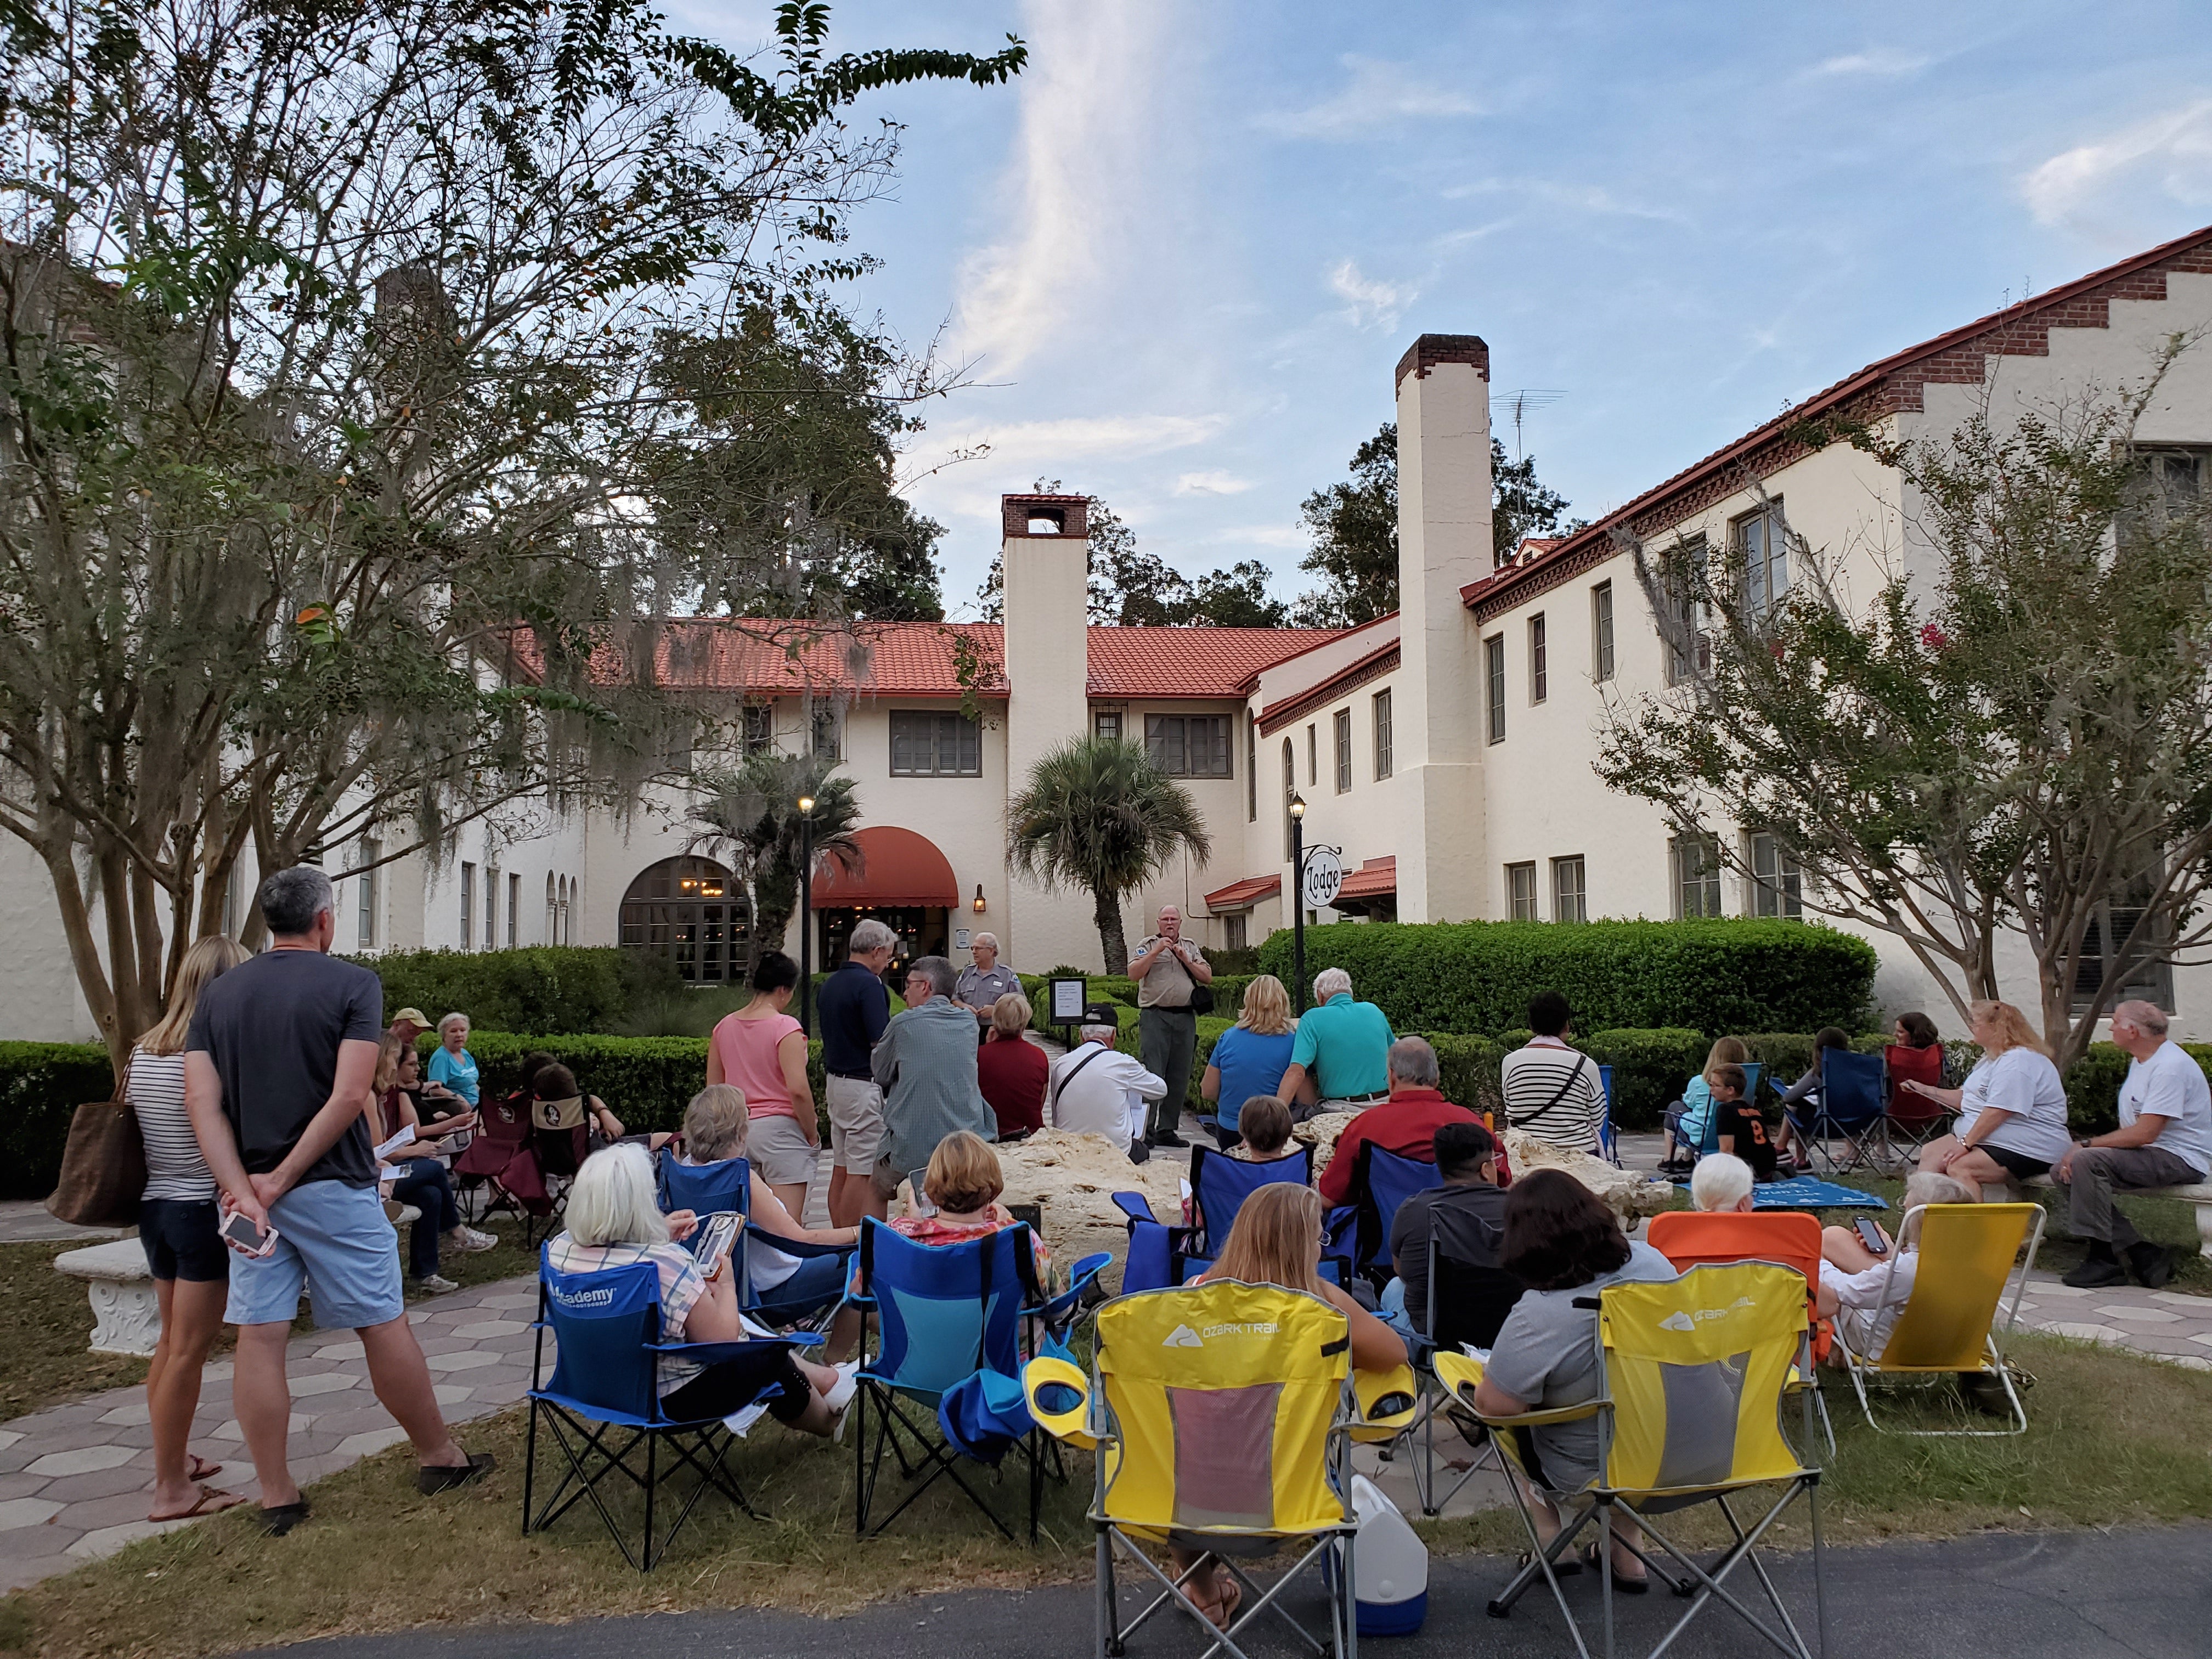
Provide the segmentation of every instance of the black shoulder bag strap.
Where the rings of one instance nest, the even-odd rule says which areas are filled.
[[[1535,1112],[1516,1121],[1512,1119],[1510,1111],[1508,1115],[1509,1127],[1524,1127],[1542,1118],[1561,1103],[1580,1079],[1583,1066],[1588,1061],[1588,1055],[1577,1053],[1575,1065],[1565,1080],[1550,1100]]]
[[[1057,1103],[1064,1092],[1065,1088],[1086,1066],[1108,1051],[1103,1045],[1085,1056],[1054,1085],[1048,1105],[1056,1116]]]

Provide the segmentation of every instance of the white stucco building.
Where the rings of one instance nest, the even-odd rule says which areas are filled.
[[[1348,632],[1085,627],[1085,506],[1080,495],[1004,497],[1004,624],[873,624],[789,654],[719,620],[671,624],[659,672],[750,743],[836,753],[859,787],[867,872],[816,884],[817,963],[836,959],[853,917],[867,909],[894,922],[910,951],[962,947],[969,929],[990,928],[1018,969],[1102,965],[1087,894],[1047,892],[1012,879],[1004,856],[1004,809],[1014,782],[1047,749],[1086,729],[1142,741],[1195,795],[1213,836],[1212,860],[1166,870],[1123,914],[1133,944],[1163,902],[1181,903],[1203,944],[1242,946],[1289,922],[1289,793],[1304,797],[1307,841],[1341,846],[1348,880],[1324,922],[1348,915],[1430,920],[1796,913],[1795,875],[1767,849],[1743,844],[1771,881],[1724,878],[1650,805],[1607,792],[1592,772],[1602,699],[1665,687],[1669,655],[1617,537],[1759,550],[1778,592],[1790,574],[1773,515],[1873,590],[1881,568],[1919,557],[1899,475],[1847,444],[1808,450],[1792,433],[1806,417],[1832,413],[1873,422],[1891,438],[1948,434],[1985,404],[1994,414],[2142,381],[2171,336],[2212,327],[2212,227],[1864,368],[1567,538],[1526,544],[1500,565],[1491,548],[1489,350],[1475,336],[1422,336],[1397,364],[1401,611]],[[623,817],[546,809],[465,828],[443,860],[410,860],[343,882],[339,949],[492,948],[556,941],[668,951],[699,981],[721,981],[746,926],[742,899],[717,866],[685,857],[681,794],[658,790]],[[14,845],[0,848],[0,890],[15,947],[1,967],[0,1036],[90,1036],[41,871]],[[2138,430],[2212,496],[2212,340],[2168,373]],[[1949,1018],[1943,1000],[1901,949],[1881,939],[1880,1001]],[[2157,989],[2194,1036],[2212,1028],[2212,969],[2177,969]],[[2009,995],[2036,1003],[2025,951],[2003,975]]]

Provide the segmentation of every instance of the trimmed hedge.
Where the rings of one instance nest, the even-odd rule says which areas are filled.
[[[1711,920],[1677,921],[1508,922],[1335,924],[1306,930],[1306,972],[1337,966],[1351,973],[1356,994],[1378,1003],[1399,1030],[1492,1033],[1522,1025],[1531,994],[1549,988],[1566,995],[1580,1030],[1695,1029],[1711,1037],[1729,1031],[1814,1030],[1832,1024],[1856,1030],[1864,1025],[1877,957],[1864,939],[1824,927],[1784,921]],[[1262,967],[1291,982],[1291,934],[1281,929],[1259,947]]]
[[[422,951],[349,958],[377,973],[383,984],[386,1018],[401,1007],[416,1006],[434,1023],[451,1011],[465,1013],[474,1026],[501,1032],[607,1032],[625,1018],[641,1001],[684,995],[689,990],[668,957],[618,947],[537,946],[484,951]]]

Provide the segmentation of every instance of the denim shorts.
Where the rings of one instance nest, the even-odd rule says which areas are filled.
[[[143,1199],[140,1205],[138,1230],[151,1274],[156,1280],[182,1280],[196,1283],[219,1283],[228,1276],[231,1252],[219,1238],[217,1206],[214,1200]]]
[[[240,1326],[290,1322],[297,1316],[301,1283],[309,1285],[315,1322],[322,1329],[362,1329],[400,1317],[405,1311],[395,1228],[386,1216],[377,1187],[354,1188],[335,1179],[307,1182],[278,1199],[270,1213],[279,1237],[270,1256],[257,1259],[233,1252],[226,1322]]]

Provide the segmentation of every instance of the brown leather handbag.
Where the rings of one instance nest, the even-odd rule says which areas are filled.
[[[148,1177],[143,1144],[134,1107],[123,1099],[78,1105],[73,1115],[57,1188],[46,1201],[46,1208],[57,1218],[75,1225],[121,1227],[136,1224]]]

